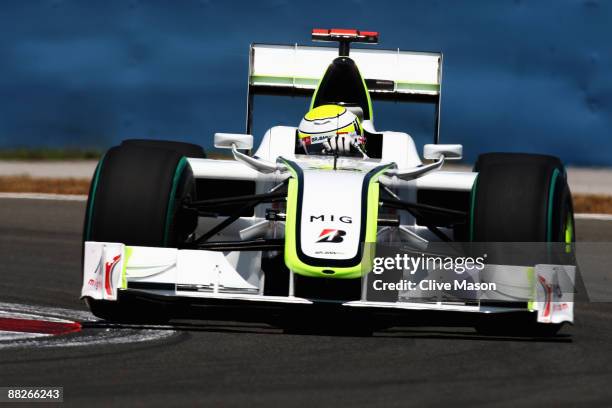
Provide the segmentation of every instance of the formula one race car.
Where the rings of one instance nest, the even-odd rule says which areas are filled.
[[[336,316],[373,329],[415,320],[428,324],[439,318],[450,324],[466,323],[485,333],[552,334],[573,318],[573,261],[574,223],[571,197],[562,163],[555,156],[509,153],[492,153],[480,155],[472,172],[442,171],[445,161],[462,158],[462,145],[439,144],[439,124],[443,54],[349,47],[353,42],[378,43],[378,33],[343,29],[313,30],[313,40],[338,42],[340,47],[253,44],[250,49],[246,134],[215,133],[215,148],[231,149],[232,159],[208,159],[201,147],[187,143],[151,140],[127,140],[107,151],[97,166],[89,194],[84,231],[83,296],[94,315],[112,321],[162,321],[186,315],[211,319],[220,311],[231,312],[231,319],[257,319],[294,327]],[[254,97],[259,94],[310,97],[310,109],[333,106],[332,122],[349,111],[363,143],[346,156],[335,149],[307,150],[315,143],[295,127],[275,126],[266,131],[254,155],[251,131]],[[409,133],[375,130],[372,99],[434,104],[435,108],[433,144],[425,144],[421,158]],[[551,256],[552,243],[563,247]]]

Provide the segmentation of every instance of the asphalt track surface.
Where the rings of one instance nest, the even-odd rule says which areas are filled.
[[[64,386],[64,404],[98,406],[136,404],[158,406],[190,405],[301,406],[612,406],[612,303],[578,303],[576,307],[576,325],[562,329],[560,335],[550,340],[482,337],[469,328],[414,327],[393,329],[376,333],[371,337],[287,334],[265,325],[224,322],[188,322],[171,331],[166,328],[150,328],[165,333],[162,339],[124,344],[98,343],[74,347],[38,347],[34,345],[0,350],[0,386]],[[78,298],[80,287],[80,243],[84,203],[40,200],[0,199],[0,302],[84,311],[85,307]],[[612,221],[581,220],[577,224],[578,240],[612,241]],[[131,328],[112,328],[90,324],[79,334],[69,334],[68,339],[83,336],[104,338],[115,331]]]

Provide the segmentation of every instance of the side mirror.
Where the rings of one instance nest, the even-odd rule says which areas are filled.
[[[423,150],[423,158],[430,160],[438,160],[442,155],[448,160],[460,160],[462,157],[462,145],[458,144],[425,144]]]
[[[236,149],[247,150],[252,149],[253,145],[253,136],[250,134],[224,133],[214,133],[214,147],[216,148],[231,149],[235,144]]]

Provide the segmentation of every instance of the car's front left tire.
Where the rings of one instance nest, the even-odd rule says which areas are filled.
[[[94,175],[87,204],[83,238],[83,241],[118,242],[134,246],[167,247],[181,247],[197,227],[197,212],[184,207],[195,197],[195,184],[191,169],[184,153],[193,150],[193,145],[188,145],[181,149],[176,148],[176,142],[171,142],[174,146],[164,145],[157,141],[150,143],[139,141],[135,143],[128,142],[110,149],[100,161]],[[158,322],[166,320],[166,311],[162,304],[122,304],[121,300],[114,302],[91,299],[86,300],[93,314],[106,320],[121,321],[145,321]]]

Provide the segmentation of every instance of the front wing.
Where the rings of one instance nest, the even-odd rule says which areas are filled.
[[[246,258],[236,251],[226,252],[203,250],[182,250],[167,248],[128,246],[120,243],[89,242],[85,243],[82,297],[108,301],[117,301],[119,292],[135,292],[171,301],[182,299],[198,300],[202,303],[225,304],[237,303],[251,305],[313,305],[320,302],[315,299],[309,299],[293,296],[293,274],[291,274],[288,296],[264,296],[264,275],[259,268],[261,260],[260,253],[252,252]],[[519,302],[490,302],[481,300],[468,302],[446,301],[412,301],[399,296],[396,302],[372,301],[363,296],[360,300],[334,302],[338,308],[373,309],[389,312],[432,311],[489,314],[519,312],[537,313],[537,321],[541,323],[573,323],[573,289],[560,287],[565,280],[558,277],[571,275],[569,284],[573,286],[574,272],[573,267],[554,265],[537,265],[530,267],[491,265],[487,274],[498,276],[523,276],[520,281],[505,282],[509,288],[519,288],[523,295]],[[362,278],[362,285],[367,285],[370,274]],[[502,273],[512,268],[521,274]],[[500,299],[496,294],[492,294],[491,299]]]

